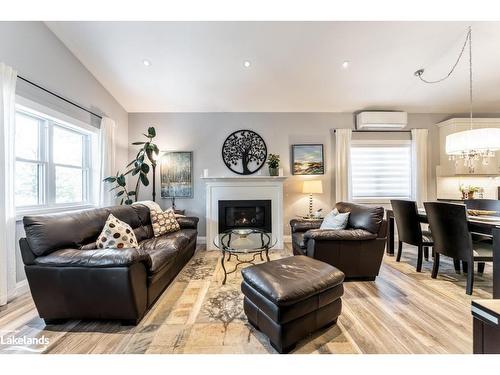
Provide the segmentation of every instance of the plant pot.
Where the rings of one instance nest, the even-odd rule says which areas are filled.
[[[279,168],[273,168],[269,167],[269,175],[272,176],[278,176],[279,174]]]
[[[468,192],[467,195],[467,199],[474,199],[474,192]]]

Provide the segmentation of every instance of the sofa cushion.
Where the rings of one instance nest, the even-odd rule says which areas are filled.
[[[97,248],[103,249],[108,248],[118,249],[133,248],[138,248],[137,240],[131,227],[126,223],[118,219],[111,214],[110,214],[96,242]]]
[[[344,279],[344,274],[336,268],[328,264],[306,256],[301,255],[299,256],[294,256],[252,266],[242,269],[241,273],[245,282],[259,293],[279,307],[295,304],[312,296],[321,293],[342,283]]]
[[[180,249],[176,248],[155,248],[148,250],[143,250],[150,256],[151,262],[151,266],[148,270],[149,274],[154,274],[160,271],[165,267],[172,263],[176,258]]]
[[[151,266],[150,272],[153,273],[159,272],[162,268],[174,261],[178,252],[186,247],[193,237],[196,238],[196,230],[181,230],[176,232],[145,240],[139,243],[139,248],[144,250],[151,258],[152,265]]]
[[[91,267],[95,268],[102,267],[122,267],[129,266],[136,263],[142,262],[148,270],[151,266],[151,258],[144,250],[132,248],[126,249],[94,249],[90,250],[68,249],[57,250],[48,255],[37,257],[34,262],[39,265],[63,267]]]
[[[373,233],[378,233],[381,224],[384,216],[384,207],[373,207],[344,202],[340,202],[335,205],[339,212],[344,213],[348,212],[350,213],[348,221],[347,228],[359,229],[363,229]]]
[[[197,236],[198,233],[196,229],[182,229],[174,234],[176,235],[187,238],[189,242],[196,240]]]
[[[146,239],[148,235],[148,230],[152,234],[149,216],[149,209],[141,204],[136,206],[116,206],[104,208],[92,209],[43,215],[29,216],[24,216],[23,221],[26,234],[26,238],[31,250],[35,255],[40,256],[48,254],[53,251],[66,248],[77,248],[94,243],[101,231],[109,215],[112,214],[120,220],[130,225],[134,231],[138,241]]]
[[[33,253],[38,256],[46,255],[52,251],[65,248],[78,248],[83,245],[94,242],[101,231],[110,212],[105,208],[94,209],[45,215],[27,216],[23,218],[27,241]]]
[[[139,243],[139,247],[145,250],[149,250],[157,248],[179,248],[186,245],[189,241],[189,237],[182,231],[178,231],[176,232],[167,234],[142,241]]]

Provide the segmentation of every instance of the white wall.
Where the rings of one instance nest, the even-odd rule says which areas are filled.
[[[286,175],[290,177],[285,182],[284,192],[285,220],[285,234],[289,234],[289,220],[307,212],[307,197],[301,193],[302,181],[306,178],[319,178],[323,180],[324,194],[315,198],[315,208],[329,209],[334,203],[332,187],[333,172],[332,147],[333,136],[332,129],[354,127],[354,114],[350,113],[130,113],[129,118],[129,142],[139,141],[148,126],[155,126],[158,134],[156,142],[162,151],[173,150],[194,151],[194,199],[176,199],[177,207],[186,209],[188,214],[200,217],[199,233],[205,236],[205,185],[200,177],[203,169],[208,168],[211,176],[226,176],[234,174],[224,165],[221,156],[221,147],[226,137],[235,130],[248,128],[255,131],[263,137],[267,145],[268,153],[280,153],[282,166]],[[296,143],[324,143],[326,173],[322,176],[290,176],[290,144]],[[430,128],[429,157],[429,183],[430,199],[436,198],[435,167],[439,160],[437,129],[434,125],[450,116],[445,114],[410,114],[408,128]],[[159,198],[160,184],[158,171],[157,186],[157,200],[164,208],[170,206],[170,201]],[[143,189],[139,198],[144,199],[151,199],[151,188]],[[133,158],[137,149],[131,146],[129,150],[129,159]],[[264,166],[263,173],[268,173]]]
[[[16,69],[20,75],[42,86],[97,112],[114,119],[117,125],[117,165],[125,164],[128,157],[128,114],[123,108],[79,61],[42,22],[0,22],[0,60]],[[89,116],[80,110],[66,106],[57,99],[51,98],[45,93],[32,89],[18,80],[18,93],[27,94],[29,98],[36,101],[39,94],[39,100],[46,103],[50,100],[57,108],[66,112],[72,111],[76,117]],[[24,272],[22,262],[18,256],[17,263],[17,282],[24,280]],[[24,235],[21,222],[17,226],[17,237]]]

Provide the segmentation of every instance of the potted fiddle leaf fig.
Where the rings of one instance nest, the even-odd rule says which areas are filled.
[[[277,154],[269,154],[267,162],[269,169],[269,175],[272,176],[278,176],[279,172],[280,156]]]
[[[156,136],[156,132],[154,127],[148,127],[148,134],[143,134],[147,139],[146,141],[134,142],[131,144],[137,146],[142,146],[136,155],[135,159],[130,162],[125,168],[130,168],[124,173],[117,172],[116,176],[111,176],[107,177],[102,181],[109,183],[115,183],[116,185],[109,190],[116,190],[115,198],[121,198],[120,204],[124,204],[129,205],[138,199],[139,192],[141,185],[148,186],[149,182],[148,174],[152,168],[153,176],[153,202],[156,196],[155,185],[156,180],[155,175],[155,171],[157,164],[156,160],[159,153],[159,147],[152,141]],[[130,174],[132,176],[137,176],[134,190],[129,191],[127,188],[126,176]]]

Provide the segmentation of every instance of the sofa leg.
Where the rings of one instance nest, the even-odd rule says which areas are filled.
[[[281,345],[274,344],[274,343],[270,341],[271,346],[277,351],[281,354],[287,354],[293,350],[295,348],[296,344],[293,344],[287,347],[284,347]]]
[[[333,320],[322,327],[322,329],[324,329],[334,326],[337,322],[338,318],[337,318]]]
[[[48,325],[58,325],[66,323],[69,320],[67,319],[44,319],[45,324]]]

